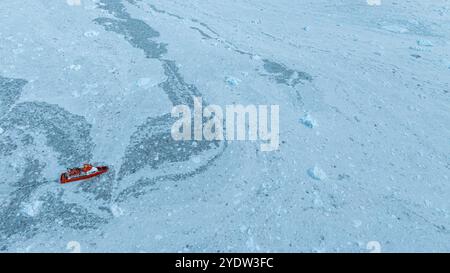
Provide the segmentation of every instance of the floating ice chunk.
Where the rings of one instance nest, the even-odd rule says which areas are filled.
[[[73,64],[69,66],[69,69],[76,71],[79,71],[81,69],[81,65],[77,64],[78,65]]]
[[[90,37],[94,37],[99,35],[99,32],[91,30],[90,31],[86,31],[84,34],[84,36],[90,38]]]
[[[381,0],[367,0],[367,4],[371,6],[380,6],[381,4]]]
[[[417,40],[417,45],[422,46],[428,47],[432,47],[433,45],[433,43],[431,41],[427,40]]]
[[[155,86],[157,84],[153,79],[149,78],[140,78],[137,83],[138,86],[143,88],[144,87]]]
[[[67,4],[71,6],[80,6],[81,4],[81,0],[66,0]]]
[[[327,179],[327,175],[326,174],[323,170],[316,165],[312,168],[308,170],[308,175],[312,178],[316,180],[323,180]]]
[[[74,90],[71,94],[72,94],[72,96],[76,98],[80,97],[80,93],[78,91]]]
[[[240,228],[240,232],[242,233],[246,233],[248,231],[248,227],[245,225],[241,225]]]
[[[258,54],[255,54],[251,55],[251,58],[254,60],[261,60],[261,56],[257,55]]]
[[[29,216],[33,217],[39,214],[41,208],[43,203],[42,201],[35,201],[33,202],[24,204],[23,207],[22,211]]]
[[[306,114],[303,118],[300,119],[300,122],[305,126],[309,128],[313,128],[317,126],[317,121],[310,116],[310,114]]]
[[[4,130],[4,129],[0,127],[0,135],[3,134]]]
[[[226,84],[232,87],[235,86],[237,86],[241,81],[240,79],[233,77],[229,76],[225,78],[225,82],[228,83]]]
[[[370,253],[381,253],[381,246],[380,242],[376,241],[372,241],[368,242],[366,246],[367,250],[370,250]]]
[[[143,87],[148,85],[151,81],[149,78],[141,78],[137,81],[139,82],[137,83],[139,87]]]
[[[112,204],[110,208],[111,209],[111,213],[112,213],[114,217],[119,217],[123,215],[124,213],[123,209],[121,208],[116,204]]]
[[[409,47],[409,49],[417,51],[425,52],[429,52],[431,51],[429,47],[414,46],[410,46],[412,47]]]
[[[361,227],[362,223],[362,221],[357,219],[355,220],[353,220],[353,225],[356,229],[357,228]]]
[[[314,191],[314,198],[313,203],[315,207],[323,207],[324,205],[323,201],[320,196],[318,192],[316,191]]]

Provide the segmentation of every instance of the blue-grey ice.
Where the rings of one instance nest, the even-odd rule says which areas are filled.
[[[67,252],[76,244],[81,252],[366,252],[376,246],[381,252],[450,251],[450,69],[450,8],[447,0],[424,1],[358,0],[276,0],[219,1],[205,0],[39,0],[29,1],[1,0],[0,5],[0,252]],[[175,141],[171,136],[171,127],[176,120],[170,114],[173,106],[183,104],[192,107],[194,97],[201,97],[206,105],[280,105],[280,149],[264,153],[255,141]],[[111,167],[109,172],[92,180],[64,185],[59,184],[60,172],[87,162]]]

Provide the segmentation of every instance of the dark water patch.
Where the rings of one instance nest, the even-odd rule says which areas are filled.
[[[25,146],[33,145],[34,144],[34,140],[33,136],[32,136],[29,134],[23,134],[21,138],[21,144]]]
[[[283,64],[265,59],[263,60],[264,64],[263,67],[266,72],[270,74],[266,75],[277,82],[277,83],[282,84],[289,86],[294,87],[299,84],[306,82],[312,82],[313,79],[312,76],[305,72],[301,71],[294,70],[287,67]]]
[[[10,194],[9,202],[8,202],[0,207],[0,246],[5,247],[8,239],[13,235],[19,234],[24,239],[30,238],[37,232],[33,227],[37,222],[37,220],[27,215],[22,212],[23,204],[29,200],[31,195],[36,188],[45,183],[48,183],[48,181],[41,179],[41,172],[46,165],[34,159],[28,159],[21,178],[12,185],[16,187],[16,190]]]
[[[168,163],[187,162],[193,156],[199,155],[204,152],[213,149],[220,149],[220,142],[198,141],[174,141],[171,134],[171,128],[176,120],[169,113],[163,116],[148,118],[146,122],[139,126],[130,138],[130,143],[126,149],[121,168],[119,172],[119,180],[128,175],[133,174],[147,166],[155,170],[166,167]],[[198,96],[200,98],[201,94],[195,85],[186,83],[175,62],[168,60],[161,60],[165,74],[168,79],[159,85],[164,91],[173,105],[187,105],[193,108],[193,97]],[[125,191],[122,196],[126,195],[137,190],[144,192],[149,191],[145,187],[152,184],[143,182],[145,180],[141,180]],[[170,180],[171,177],[178,177],[182,178],[185,174],[180,170],[181,174],[173,174],[166,177]],[[193,175],[205,170],[208,165],[206,161],[204,168],[200,168]]]
[[[178,162],[186,162],[193,156],[208,150],[219,147],[219,143],[186,141],[174,141],[171,135],[171,127],[175,121],[168,113],[161,116],[148,118],[146,122],[139,126],[132,135],[123,157],[123,162],[118,174],[119,180],[148,166],[153,169],[165,168],[166,164]],[[126,12],[123,5],[117,0],[102,0],[100,4],[117,18],[98,18],[93,21],[102,26],[107,30],[122,35],[131,46],[143,50],[147,58],[154,58],[161,61],[167,79],[163,82],[159,86],[166,94],[173,105],[187,105],[193,108],[193,97],[200,97],[201,93],[196,86],[186,82],[180,72],[175,61],[162,59],[161,56],[167,52],[167,44],[154,41],[161,34],[141,20],[133,18]],[[167,12],[150,5],[153,11],[174,16]],[[147,186],[143,183],[131,186],[130,191],[138,187]],[[131,4],[138,5],[136,0],[126,0]]]
[[[85,208],[75,203],[67,203],[63,201],[62,193],[58,195],[50,194],[45,195],[42,199],[44,203],[42,209],[40,221],[48,224],[49,225],[53,225],[56,223],[62,227],[76,229],[80,230],[89,229],[93,229],[107,222],[107,219],[101,217],[96,214],[91,212]]]
[[[204,27],[212,33],[218,36],[220,35],[210,27],[210,26],[203,22],[201,22],[197,20],[193,19],[192,21],[197,22],[202,26]]]
[[[193,106],[193,97],[196,96],[200,98],[201,94],[195,85],[190,84],[186,83],[183,77],[179,72],[179,69],[174,61],[167,60],[163,60],[163,65],[164,73],[167,77],[166,81],[165,81],[159,85],[167,95],[169,99],[173,105],[179,105],[181,104],[186,105]]]
[[[104,221],[93,213],[89,212],[80,205],[64,203],[61,196],[57,197],[54,193],[47,193],[45,198],[32,199],[32,195],[40,190],[46,184],[53,183],[57,185],[58,174],[55,173],[54,181],[44,177],[42,172],[46,164],[39,161],[34,154],[28,154],[22,176],[17,178],[13,177],[8,182],[14,189],[8,196],[7,203],[0,208],[0,235],[0,242],[5,250],[8,246],[9,238],[22,241],[30,238],[41,231],[54,228],[56,222],[60,222],[62,226],[77,228],[91,227]],[[13,155],[15,150],[21,151],[24,146],[36,145],[32,135],[44,135],[46,139],[45,147],[36,146],[37,150],[48,150],[50,146],[56,152],[59,163],[64,166],[76,166],[91,159],[94,146],[90,136],[91,125],[87,123],[84,117],[72,114],[58,106],[40,102],[26,102],[15,105],[0,121],[3,129],[8,137],[13,135],[18,137],[11,143],[7,144],[9,155]],[[38,204],[36,215],[29,215],[24,209],[24,205],[31,206]]]
[[[149,6],[153,11],[158,13],[167,15],[173,17],[177,19],[181,20],[185,19],[183,17],[173,13],[168,12],[164,10],[156,8],[157,7],[151,4],[149,4]]]
[[[24,86],[27,84],[27,80],[19,79],[8,78],[0,76],[0,118],[4,115],[19,98]]]
[[[1,136],[0,134],[0,155],[4,156],[8,156],[12,155],[12,152],[16,150],[18,146],[15,143],[13,139],[9,136]]]
[[[191,157],[199,154],[204,151],[219,147],[219,143],[204,141],[174,141],[171,135],[171,127],[176,120],[170,116],[170,113],[162,116],[147,119],[145,123],[139,126],[136,131],[132,134],[130,142],[126,150],[122,166],[119,174],[119,178],[132,174],[147,166],[156,169],[167,163],[180,162],[188,161]],[[159,85],[165,92],[173,105],[187,105],[193,108],[193,97],[202,95],[195,85],[186,83],[179,71],[175,62],[168,60],[162,60],[164,72],[167,77],[166,81]]]
[[[163,54],[167,53],[167,44],[157,42],[151,39],[159,37],[160,33],[141,20],[132,18],[126,11],[125,7],[120,0],[102,0],[97,4],[99,8],[106,10],[115,17],[115,19],[111,18],[102,17],[94,19],[94,22],[104,27],[106,31],[114,32],[123,36],[127,42],[128,42],[134,47],[143,50],[147,58],[160,58]],[[135,4],[137,2],[128,0],[131,4]]]
[[[103,17],[93,20],[98,24],[104,26],[105,30],[113,32],[120,34],[134,47],[143,50],[147,58],[160,58],[163,54],[167,53],[167,44],[155,42],[151,39],[154,38],[159,37],[159,33],[149,26],[143,21],[131,18],[128,18],[124,20],[120,20]]]
[[[0,247],[7,249],[9,245],[13,243],[11,240],[17,241],[18,240],[23,241],[31,238],[43,231],[47,232],[55,229],[59,227],[76,229],[80,230],[85,229],[92,229],[98,227],[99,225],[107,222],[108,218],[102,217],[75,203],[66,203],[63,196],[64,192],[62,188],[56,193],[48,192],[41,196],[37,197],[33,200],[32,196],[42,185],[52,183],[57,185],[57,181],[51,181],[47,180],[42,177],[42,171],[46,164],[38,161],[39,160],[28,158],[21,178],[12,185],[17,189],[11,193],[7,204],[0,207]],[[41,203],[35,215],[29,215],[24,211],[25,205],[33,205],[32,201]]]
[[[90,135],[91,125],[87,123],[84,117],[72,114],[57,105],[48,104],[43,102],[27,102],[16,105],[9,114],[0,120],[4,130],[19,128],[24,128],[29,132],[43,133],[46,137],[47,141],[47,146],[52,147],[58,154],[58,160],[64,166],[76,166],[83,162],[89,162],[92,157],[92,152],[94,145]]]
[[[117,198],[117,201],[123,201],[131,196],[136,198],[152,190],[159,189],[153,186],[159,182],[168,181],[175,181],[173,182],[184,180],[188,178],[193,177],[202,173],[206,171],[216,160],[222,156],[227,146],[226,142],[223,142],[223,146],[219,147],[220,143],[216,143],[218,150],[216,154],[205,162],[204,164],[194,170],[189,172],[177,173],[173,174],[163,175],[153,178],[142,178],[140,179],[130,187],[127,188],[120,193]],[[154,187],[152,189],[148,189],[149,185]]]
[[[131,141],[125,152],[124,162],[121,168],[119,178],[136,172],[146,166],[156,169],[165,164],[170,163],[188,161],[191,157],[213,148],[217,148],[220,146],[218,142],[200,141],[174,141],[171,135],[171,127],[176,120],[168,114],[163,116],[148,119],[147,122],[138,127],[136,131],[131,137]]]
[[[112,15],[117,18],[126,19],[130,18],[130,16],[126,11],[126,9],[121,0],[101,0],[97,2],[97,7],[106,11]]]
[[[49,180],[42,175],[46,164],[37,159],[35,154],[27,154],[24,167],[20,169],[21,175],[11,177],[9,181],[3,181],[13,188],[0,207],[0,249],[7,250],[10,245],[17,241],[23,241],[31,238],[40,232],[47,231],[60,227],[78,229],[93,228],[107,221],[106,217],[102,217],[78,204],[65,202],[63,197],[64,189],[58,189],[57,193],[47,192],[42,195],[41,191],[51,183],[57,185],[59,173]],[[43,135],[46,141],[43,147],[35,146],[36,150],[46,151],[50,148],[56,152],[59,163],[64,166],[77,166],[81,163],[90,161],[94,145],[90,135],[91,125],[87,123],[84,117],[73,114],[58,106],[42,102],[26,102],[13,105],[27,81],[2,78],[1,83],[2,93],[12,107],[7,113],[0,117],[0,123],[2,130],[0,148],[0,156],[15,156],[16,151],[22,152],[24,147],[37,145],[33,137],[37,135]],[[102,188],[96,190],[94,194],[100,200],[111,199],[111,187]],[[40,196],[35,196],[37,192]]]
[[[171,13],[161,9],[158,9],[155,5],[147,3],[147,4],[154,12],[166,15],[173,17],[174,17],[181,20],[184,19],[184,18],[176,14]],[[135,6],[139,8],[138,2],[142,2],[142,0],[126,0],[126,1]]]
[[[95,200],[101,200],[106,202],[111,200],[112,196],[115,178],[115,171],[113,167],[109,166],[110,168],[108,172],[102,175],[90,180],[85,183],[81,183],[79,187],[84,192],[89,193],[93,195]],[[93,165],[107,165],[100,163],[96,163]]]
[[[204,39],[211,39],[213,38],[200,29],[196,27],[191,27],[191,29],[195,30],[200,33],[200,34],[203,38]]]

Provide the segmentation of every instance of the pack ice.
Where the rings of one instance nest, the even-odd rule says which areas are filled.
[[[0,23],[0,244],[1,252],[68,252],[74,244],[82,252],[366,252],[374,250],[383,252],[450,251],[450,202],[450,99],[449,54],[450,25],[448,1],[286,0],[213,1],[209,0],[115,0],[27,1],[2,0]],[[280,147],[277,151],[261,152],[257,143],[249,141],[174,141],[169,131],[175,120],[169,115],[173,106],[183,104],[192,107],[193,97],[203,97],[205,104],[280,105]],[[61,172],[88,162],[100,166],[109,165],[109,172],[92,180],[62,185],[58,181]]]

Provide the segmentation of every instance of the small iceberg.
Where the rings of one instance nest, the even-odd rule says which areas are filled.
[[[313,128],[317,126],[317,122],[316,120],[312,118],[310,114],[306,114],[305,116],[300,119],[300,123],[301,123],[305,126],[312,129]]]
[[[241,81],[240,79],[233,77],[229,76],[225,78],[225,81],[228,86],[233,87],[239,85],[239,84]]]
[[[312,178],[316,180],[323,180],[327,179],[327,175],[326,175],[325,171],[324,171],[316,165],[312,168],[308,170],[308,175]]]
[[[431,41],[427,40],[417,40],[417,44],[418,46],[427,47],[432,47],[433,45],[433,43]]]

